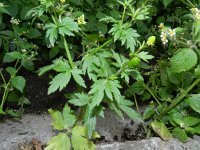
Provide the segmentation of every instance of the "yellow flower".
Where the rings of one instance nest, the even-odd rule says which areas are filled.
[[[85,22],[85,20],[84,15],[80,15],[82,16],[78,17],[78,24],[80,25],[84,25],[88,22]]]
[[[0,3],[0,7],[4,7],[4,4],[2,3]]]
[[[192,8],[190,9],[193,14],[195,14],[199,13],[199,12],[198,8]]]
[[[195,18],[198,20],[200,20],[200,13],[199,13],[195,15]]]
[[[158,26],[161,30],[162,29],[165,27],[164,24],[165,23],[160,23],[160,25]]]
[[[64,3],[66,1],[64,0],[60,0],[60,3]]]
[[[147,41],[147,45],[150,46],[154,46],[156,37],[154,36],[150,36]]]

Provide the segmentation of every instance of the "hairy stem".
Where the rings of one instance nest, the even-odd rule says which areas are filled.
[[[165,109],[155,118],[160,119],[165,115],[179,103],[182,101],[185,96],[187,96],[188,93],[200,82],[200,78],[199,78],[195,80],[186,91],[185,91],[179,96]]]
[[[109,44],[114,40],[111,39],[107,41],[103,44],[95,49],[93,53],[96,53],[103,48]]]
[[[74,68],[74,64],[69,50],[67,42],[64,36],[63,37],[64,45],[67,55],[69,62],[72,68]]]
[[[122,17],[121,23],[122,25],[124,20],[127,7],[125,3],[123,6],[124,8],[122,16]]]
[[[148,91],[153,97],[160,106],[161,104],[158,99],[154,94],[149,87],[145,86],[145,87]]]

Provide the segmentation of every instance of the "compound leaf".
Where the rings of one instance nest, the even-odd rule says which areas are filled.
[[[75,93],[71,98],[69,101],[69,103],[70,103],[76,106],[83,106],[87,104],[88,104],[90,99],[88,95],[84,93]]]
[[[62,113],[59,111],[55,111],[51,109],[48,110],[50,114],[53,119],[53,121],[52,125],[55,129],[60,130],[68,129],[68,128],[73,126],[76,120],[76,117],[75,116],[68,105],[65,105],[64,109],[63,107],[63,111]]]
[[[56,136],[52,137],[50,141],[48,142],[48,146],[44,149],[47,150],[70,150],[71,146],[70,144],[70,140],[68,136],[66,135],[68,134],[62,133],[61,133]]]
[[[76,22],[75,23],[73,19],[69,17],[67,17],[63,18],[59,23],[59,28],[58,26],[59,35],[60,33],[63,37],[65,34],[69,36],[74,36],[73,32],[78,32],[79,28],[77,23]]]
[[[72,135],[71,140],[72,146],[74,149],[75,150],[95,150],[96,147],[93,142],[87,139],[87,131],[86,127],[79,126],[75,126],[72,130]]]
[[[72,71],[72,75],[74,79],[76,82],[77,83],[81,86],[85,88],[86,88],[85,82],[81,76],[82,72],[81,70],[77,69],[73,69]]]
[[[154,58],[154,56],[148,54],[148,52],[145,52],[143,51],[139,53],[136,55],[144,61],[148,62],[148,60],[150,60]]]
[[[52,23],[48,24],[45,26],[47,29],[46,37],[50,39],[49,40],[52,46],[54,46],[54,44],[56,41],[58,37],[58,34],[57,25],[56,25]]]
[[[59,89],[60,91],[67,85],[71,78],[71,72],[66,72],[64,73],[60,73],[54,77],[52,81],[50,83],[50,87],[48,89],[48,94],[50,94],[54,92]]]

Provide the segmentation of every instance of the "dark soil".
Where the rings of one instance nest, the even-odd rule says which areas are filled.
[[[26,94],[27,98],[31,101],[31,105],[27,106],[25,106],[25,112],[28,113],[38,113],[47,112],[47,111],[49,108],[58,109],[62,108],[66,102],[66,100],[64,96],[64,93],[67,93],[67,91],[58,92],[48,95],[47,93],[49,85],[49,83],[51,80],[48,74],[46,74],[40,77],[39,78],[37,74],[26,72],[26,74],[22,75],[26,78],[27,82],[26,89]],[[68,88],[67,88],[67,89],[71,90]]]
[[[51,82],[50,73],[44,74],[45,75],[39,77],[37,73],[33,72],[30,72],[26,70],[23,69],[17,74],[23,76],[26,80],[25,92],[25,97],[29,99],[31,103],[30,105],[24,105],[25,114],[26,113],[45,113],[47,112],[49,108],[56,109],[61,109],[65,105],[67,101],[65,97],[64,98],[64,94],[67,94],[71,92],[76,88],[74,85],[73,81],[69,83],[67,87],[64,90],[60,91],[54,93],[49,95],[47,94],[49,85],[50,80]],[[5,108],[9,108],[17,110],[20,107],[15,103],[5,103]],[[34,64],[37,71],[40,67],[42,67],[49,64],[45,63],[38,62]],[[4,72],[4,75],[8,80],[9,76],[5,73],[7,72]],[[3,91],[0,91],[0,98],[2,97],[3,93]],[[6,66],[1,66],[4,68],[6,68]],[[1,79],[0,81],[1,83]]]

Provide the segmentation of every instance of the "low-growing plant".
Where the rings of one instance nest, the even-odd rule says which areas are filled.
[[[69,150],[72,148],[75,150],[86,150],[84,149],[91,150],[96,148],[96,147],[92,140],[96,138],[101,137],[95,132],[93,132],[89,141],[87,133],[87,127],[84,126],[80,124],[81,125],[77,125],[79,124],[76,116],[73,111],[72,111],[68,105],[65,105],[65,106],[62,113],[58,111],[55,111],[51,109],[49,109],[49,113],[50,113],[53,119],[53,123],[52,124],[55,130],[63,131],[63,132],[54,137],[49,141],[48,146],[44,149],[47,150]]]
[[[51,46],[65,49],[66,55],[59,58],[55,59],[51,65],[45,66],[39,69],[39,75],[42,75],[48,71],[53,70],[57,72],[57,75],[53,77],[48,90],[48,95],[58,90],[60,91],[66,87],[69,82],[73,79],[79,88],[73,94],[67,95],[68,103],[78,106],[80,110],[77,116],[78,122],[81,122],[87,128],[87,138],[91,138],[95,130],[96,123],[96,119],[99,115],[103,117],[104,107],[105,104],[119,116],[123,119],[123,113],[125,113],[132,119],[136,121],[142,122],[141,116],[132,107],[133,103],[124,96],[122,94],[121,88],[129,84],[130,77],[139,80],[144,80],[139,70],[142,60],[144,64],[154,57],[143,50],[155,42],[155,37],[151,37],[148,42],[144,42],[140,43],[138,39],[140,35],[137,32],[133,27],[137,21],[141,21],[149,18],[150,14],[148,11],[151,6],[146,4],[146,2],[141,6],[137,8],[133,8],[133,0],[117,1],[115,5],[123,8],[122,14],[120,14],[116,18],[111,16],[103,15],[99,21],[107,23],[110,28],[108,34],[110,35],[109,38],[102,37],[101,40],[96,39],[95,43],[91,41],[87,33],[86,26],[87,22],[84,18],[84,14],[82,14],[77,18],[72,17],[73,11],[66,15],[64,12],[66,11],[68,5],[59,1],[46,1],[41,1],[40,5],[29,11],[27,15],[31,15],[36,17],[40,17],[43,15],[49,16],[45,23],[46,35],[46,39],[50,42]],[[77,57],[74,49],[69,49],[70,36],[76,36],[75,39],[81,39],[77,42],[83,43],[81,48],[83,53]],[[120,53],[119,54],[120,48],[126,49],[128,52]],[[85,83],[85,78],[89,78],[90,84]],[[117,48],[118,41],[122,42]],[[56,7],[59,10],[52,9]],[[60,138],[59,134],[56,138]],[[73,53],[74,59],[72,56]]]
[[[15,117],[18,117],[20,114],[24,104],[30,104],[30,102],[24,95],[24,89],[26,84],[26,80],[23,76],[17,75],[20,70],[22,67],[28,70],[33,70],[34,65],[33,67],[32,58],[33,60],[36,54],[28,52],[24,49],[23,51],[22,49],[22,53],[16,51],[8,53],[6,53],[4,58],[3,61],[5,63],[15,63],[14,67],[6,67],[5,70],[9,75],[9,77],[5,77],[3,73],[3,70],[0,70],[1,80],[2,78],[3,83],[1,86],[2,89],[4,89],[1,103],[0,108],[0,115],[7,114],[11,115]],[[6,101],[17,103],[20,105],[20,110],[19,112],[15,112],[11,109],[9,109],[4,112],[4,105]]]
[[[139,122],[143,125],[147,137],[157,134],[164,140],[168,140],[172,137],[176,137],[185,143],[190,135],[200,134],[200,125],[199,112],[200,108],[199,97],[200,68],[199,64],[200,48],[200,12],[198,8],[200,4],[199,0],[116,0],[95,1],[91,0],[51,0],[23,1],[17,0],[14,2],[8,0],[4,0],[0,5],[0,46],[4,49],[0,53],[0,57],[7,66],[1,71],[3,95],[1,103],[0,112],[4,114],[3,104],[18,93],[23,94],[26,80],[19,74],[19,70],[23,67],[32,72],[34,68],[33,61],[38,52],[38,60],[47,60],[48,65],[41,67],[37,72],[39,76],[49,72],[52,78],[49,84],[48,94],[50,94],[69,88],[73,85],[73,92],[65,94],[66,100],[66,104],[62,112],[48,109],[53,119],[52,127],[62,132],[51,139],[45,150],[95,149],[94,140],[100,136],[95,131],[97,117],[104,117],[104,110],[109,108],[113,111],[122,119],[124,119],[124,115],[128,116],[133,120]],[[22,96],[24,98],[14,98],[22,106],[29,101]],[[141,103],[149,104],[145,110],[141,114],[140,107]],[[70,106],[77,108],[77,111],[71,110]],[[10,23],[6,24],[6,20],[10,20]],[[12,10],[15,6],[16,10]],[[191,8],[190,12],[187,10]],[[17,90],[12,91],[13,88]]]
[[[156,63],[157,68],[151,73],[149,83],[148,83],[154,91],[155,99],[159,100],[156,105],[153,103],[144,111],[143,118],[153,120],[150,124],[152,128],[162,139],[167,140],[171,138],[172,136],[177,138],[183,142],[187,142],[188,136],[196,134],[200,134],[200,128],[199,109],[200,103],[198,98],[199,96],[199,84],[200,80],[199,73],[199,57],[200,27],[200,22],[199,18],[200,12],[197,8],[192,8],[191,13],[187,14],[187,21],[190,25],[187,27],[178,27],[173,29],[160,23],[160,32],[161,41],[167,52],[165,57],[158,61],[157,65]]]
[[[33,60],[35,59],[37,46],[27,40],[27,38],[34,38],[38,37],[38,33],[35,33],[36,30],[32,28],[30,29],[27,27],[30,26],[26,23],[21,24],[21,20],[24,20],[25,18],[24,14],[21,11],[21,18],[19,19],[16,18],[18,13],[13,12],[12,8],[13,8],[15,4],[15,11],[17,11],[21,6],[22,8],[22,4],[16,1],[16,3],[5,1],[1,1],[4,3],[0,3],[0,46],[3,50],[0,52],[0,56],[2,59],[2,65],[0,71],[1,80],[0,89],[1,93],[2,93],[0,109],[0,115],[8,114],[13,116],[18,117],[22,113],[22,109],[24,104],[30,104],[29,100],[25,97],[24,93],[24,89],[26,84],[26,80],[23,76],[19,75],[19,71],[23,68],[29,71],[34,71],[34,67]],[[15,112],[12,108],[4,110],[4,106],[6,102],[18,103],[20,110]],[[10,20],[10,24],[7,24],[7,19]]]

